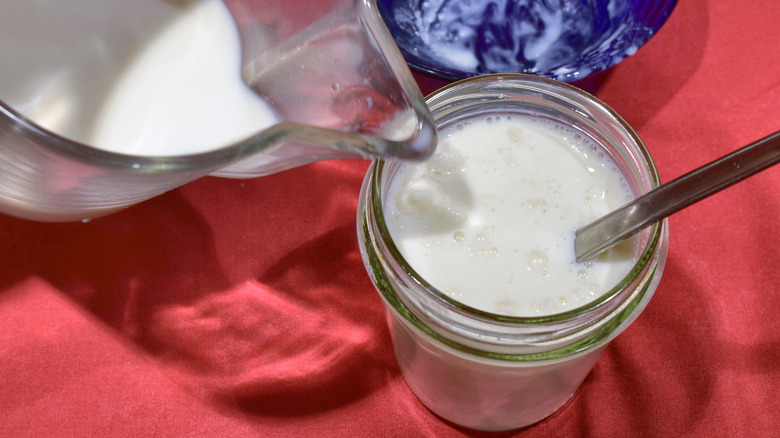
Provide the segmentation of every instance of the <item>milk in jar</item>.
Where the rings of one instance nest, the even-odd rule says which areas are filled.
[[[546,418],[570,400],[607,346],[634,321],[649,302],[659,283],[668,251],[667,220],[652,224],[627,242],[590,262],[576,263],[574,241],[576,229],[661,184],[651,156],[631,127],[603,102],[577,88],[538,76],[504,74],[470,78],[444,87],[425,98],[440,131],[437,153],[424,163],[373,162],[368,168],[358,205],[357,227],[361,256],[372,283],[380,295],[400,372],[414,395],[433,413],[455,424],[472,429],[498,431],[524,427]]]
[[[441,131],[437,154],[426,162],[403,165],[391,184],[385,206],[390,234],[406,261],[423,279],[458,302],[483,311],[512,316],[537,316],[564,312],[588,303],[613,287],[628,273],[635,261],[632,240],[590,262],[576,263],[574,251],[574,230],[628,202],[632,196],[623,175],[595,142],[573,129],[548,120],[518,115],[494,115],[462,121]]]

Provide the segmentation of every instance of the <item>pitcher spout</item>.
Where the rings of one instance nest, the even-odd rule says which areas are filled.
[[[249,158],[215,172],[220,176],[245,177],[259,176],[320,160],[338,158],[423,159],[432,153],[437,142],[433,120],[416,83],[376,8],[374,0],[338,0],[327,3],[296,3],[280,0],[258,2],[224,0],[238,25],[243,57],[242,78],[249,87],[276,110],[281,121],[246,141],[258,150]]]

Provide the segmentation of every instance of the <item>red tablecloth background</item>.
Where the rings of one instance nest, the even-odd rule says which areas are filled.
[[[252,181],[205,178],[122,212],[86,223],[43,224],[0,215],[0,434],[4,436],[465,436],[477,434],[441,421],[424,408],[404,384],[393,356],[379,298],[364,271],[356,244],[355,217],[357,195],[367,163],[362,161],[320,163]],[[779,436],[780,426],[780,170],[771,169],[671,217],[670,254],[659,289],[642,316],[609,347],[573,399],[553,416],[527,429],[494,436]],[[670,20],[643,49],[610,71],[596,93],[632,124],[649,147],[665,181],[780,128],[780,1],[681,0]]]

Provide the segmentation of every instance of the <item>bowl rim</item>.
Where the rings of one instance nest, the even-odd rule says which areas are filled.
[[[631,13],[626,17],[633,17],[635,23],[641,24],[646,30],[646,38],[637,38],[634,50],[612,56],[604,63],[597,64],[593,63],[584,70],[582,65],[567,64],[559,65],[544,72],[495,70],[477,71],[467,71],[438,64],[433,59],[422,57],[414,53],[415,47],[410,50],[395,36],[399,27],[389,12],[389,7],[393,0],[376,0],[377,8],[384,21],[394,38],[398,47],[410,68],[419,73],[450,81],[456,81],[472,77],[488,74],[499,74],[506,73],[529,74],[545,77],[568,83],[580,80],[594,74],[608,69],[632,55],[653,38],[667,21],[676,7],[678,0],[628,0],[631,4]],[[618,26],[619,33],[634,32],[639,35],[635,26]],[[614,33],[604,40],[613,40],[618,33]],[[562,74],[553,73],[561,69],[569,70]],[[579,61],[584,58],[580,56]]]

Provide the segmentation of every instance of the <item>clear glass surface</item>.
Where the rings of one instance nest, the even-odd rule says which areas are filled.
[[[464,305],[431,285],[409,265],[392,240],[383,215],[384,199],[400,163],[380,161],[372,163],[364,181],[358,208],[358,233],[362,257],[370,277],[382,297],[398,363],[405,379],[416,396],[433,412],[451,422],[479,430],[507,430],[527,426],[552,414],[573,395],[607,344],[633,322],[651,298],[660,280],[666,257],[668,241],[667,222],[660,222],[643,231],[638,239],[637,260],[629,274],[614,287],[590,303],[563,313],[533,317],[519,317],[496,314]],[[658,175],[647,151],[631,128],[615,113],[595,98],[571,86],[544,78],[524,75],[481,76],[459,82],[433,93],[427,100],[439,128],[478,116],[497,115],[525,115],[552,120],[572,127],[594,140],[621,170],[636,196],[659,186]]]

